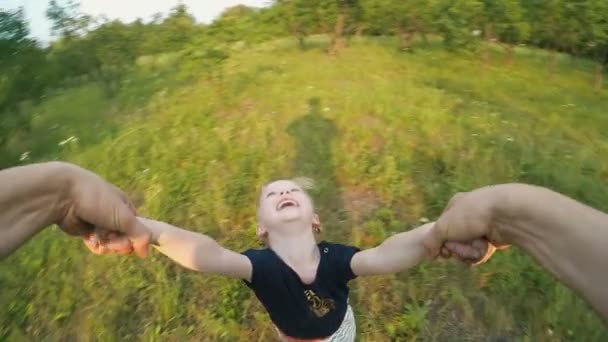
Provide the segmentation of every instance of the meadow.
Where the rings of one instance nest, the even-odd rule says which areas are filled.
[[[389,236],[435,219],[454,193],[496,183],[523,182],[549,187],[608,212],[608,91],[593,89],[591,62],[561,54],[557,72],[550,71],[548,52],[519,46],[512,61],[496,46],[485,46],[492,58],[484,65],[476,52],[451,52],[433,44],[400,53],[394,38],[355,38],[336,57],[324,53],[329,39],[319,35],[309,39],[307,50],[300,51],[292,38],[251,45],[234,44],[228,60],[210,73],[194,59],[174,64],[170,54],[142,58],[122,82],[116,97],[106,97],[100,84],[91,82],[54,91],[40,103],[27,106],[32,118],[30,133],[12,136],[8,146],[26,162],[61,159],[89,168],[128,192],[141,214],[209,235],[238,252],[261,244],[255,239],[255,203],[260,185],[274,178],[308,176],[318,183],[313,195],[325,230],[320,238],[370,248]],[[153,250],[149,258],[90,255],[80,241],[66,237],[58,228],[49,228],[0,264],[0,341],[273,341],[276,334],[258,301],[240,281],[189,272]],[[607,341],[608,330],[590,308],[516,247],[497,254],[488,264],[471,268],[451,259],[428,262],[396,275],[357,279],[350,284],[360,341]]]

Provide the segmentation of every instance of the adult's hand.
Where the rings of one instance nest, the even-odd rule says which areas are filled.
[[[135,217],[135,212],[124,193],[95,174],[89,171],[72,164],[61,162],[47,162],[10,168],[0,171],[0,258],[10,254],[26,241],[44,228],[56,223],[68,234],[89,238],[95,228],[126,235],[128,244],[123,241],[122,247],[113,246],[124,254],[132,247],[139,256],[146,257],[150,236],[149,232]]]
[[[430,253],[435,256],[441,253],[444,257],[453,254],[463,261],[469,263],[478,264],[487,261],[496,250],[509,247],[496,228],[500,203],[504,200],[505,194],[498,191],[493,187],[485,187],[471,192],[455,194],[451,199],[433,228],[431,233],[425,244]]]
[[[608,244],[608,215],[593,208],[546,188],[523,184],[503,184],[478,189],[471,192],[457,195],[452,199],[434,227],[426,245],[434,253],[440,253],[442,244],[450,250],[450,242],[460,242],[471,241],[478,238],[485,238],[498,247],[502,248],[511,244],[520,248],[532,257],[549,272],[589,303],[608,324],[608,292],[605,287],[608,282],[608,254],[605,249]],[[469,251],[476,248],[471,244]]]
[[[92,172],[72,165],[69,197],[65,213],[57,224],[70,235],[84,236],[87,247],[96,254],[103,254],[106,248],[122,254],[129,254],[133,248],[138,256],[146,257],[151,233],[136,218],[136,213],[135,209],[124,193],[119,189]]]

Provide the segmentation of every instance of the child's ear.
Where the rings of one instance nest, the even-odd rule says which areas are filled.
[[[313,216],[312,227],[314,232],[316,233],[320,233],[321,231],[321,225],[319,217],[317,214],[314,214]]]

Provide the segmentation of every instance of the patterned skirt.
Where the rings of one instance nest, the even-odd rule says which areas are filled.
[[[318,339],[300,339],[289,337],[285,335],[275,326],[275,329],[277,332],[281,341],[286,342],[354,342],[356,334],[356,327],[354,314],[352,308],[348,304],[346,313],[343,321],[337,331],[330,336],[326,338]]]

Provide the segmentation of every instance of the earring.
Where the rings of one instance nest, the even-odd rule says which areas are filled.
[[[321,228],[320,225],[314,224],[313,225],[313,232],[315,233],[319,233],[321,232]]]

